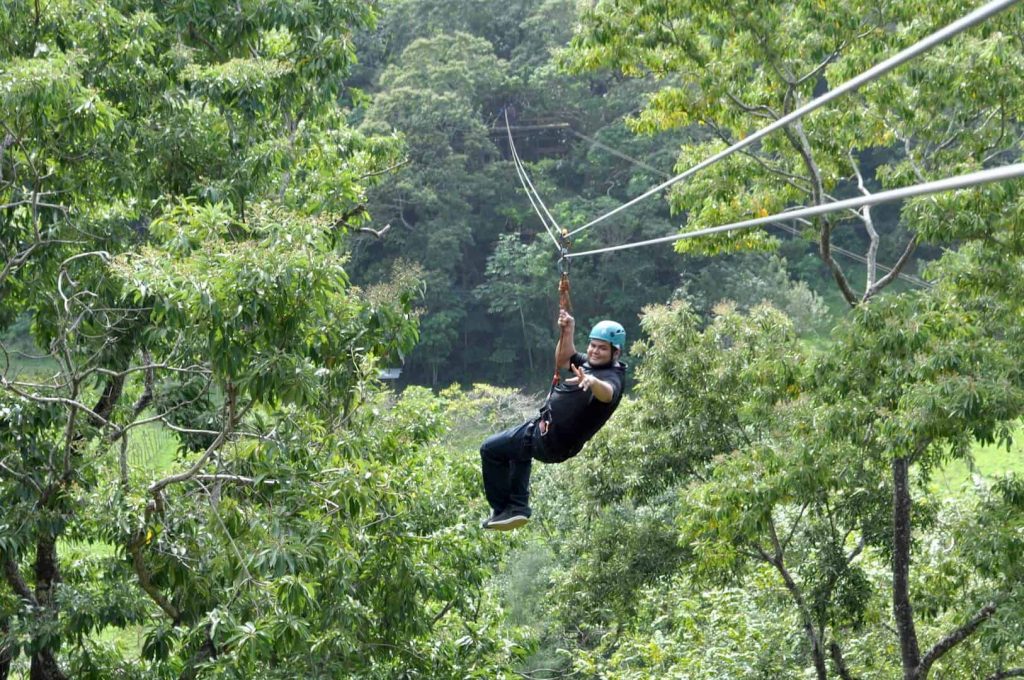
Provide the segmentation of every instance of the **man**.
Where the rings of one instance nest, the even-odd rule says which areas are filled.
[[[561,336],[556,349],[556,362],[559,369],[570,368],[574,375],[555,386],[536,418],[488,438],[480,448],[485,492],[493,513],[482,524],[483,529],[512,530],[528,522],[531,514],[529,503],[529,480],[533,458],[545,463],[560,463],[576,455],[610,417],[619,404],[625,384],[625,364],[619,361],[625,345],[625,329],[615,321],[601,321],[591,329],[586,354],[577,352],[574,343],[575,319],[563,308],[558,319]]]

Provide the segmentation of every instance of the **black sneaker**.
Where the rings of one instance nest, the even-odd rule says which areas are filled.
[[[515,529],[526,524],[529,520],[529,516],[525,511],[517,510],[507,510],[500,513],[493,515],[483,522],[482,529],[492,530],[507,531]]]

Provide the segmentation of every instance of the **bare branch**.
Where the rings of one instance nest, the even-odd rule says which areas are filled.
[[[226,474],[199,474],[194,476],[194,479],[200,481],[225,481],[249,485],[261,484],[274,485],[280,484],[277,480],[270,479],[258,480],[254,478],[236,475]]]
[[[109,422],[91,409],[83,404],[73,399],[61,397],[46,397],[25,392],[17,388],[15,383],[9,380],[4,376],[0,374],[0,387],[3,387],[22,397],[38,403],[45,403],[58,404],[79,409],[92,418],[96,419],[102,426],[109,425]]]
[[[166,414],[162,414],[142,421],[138,421],[125,428],[126,429],[150,422],[159,421],[173,431],[183,434],[191,434],[211,436],[217,436],[221,431],[189,428],[182,427],[174,424],[166,420]],[[277,442],[273,437],[259,433],[242,431],[235,431],[231,433],[237,437],[242,437],[267,442]]]
[[[876,282],[877,269],[876,265],[879,236],[874,226],[871,211],[871,206],[867,205],[858,214],[865,227],[870,239],[870,243],[866,257],[867,261],[867,272],[866,289],[870,291]],[[849,160],[856,176],[859,190],[864,196],[868,196],[872,193],[867,189],[857,160],[851,150],[849,154]]]
[[[201,375],[211,375],[212,371],[204,366],[199,364],[193,364],[189,366],[181,367],[174,366],[164,363],[147,363],[140,365],[130,367],[122,371],[116,371],[101,367],[94,367],[83,373],[83,376],[93,373],[97,373],[117,377],[125,377],[133,373],[140,372],[150,372],[156,370],[167,371],[173,373],[187,373]]]
[[[774,121],[780,117],[778,113],[768,105],[748,105],[731,93],[727,93],[727,96],[734,104],[745,112],[757,117]]]
[[[110,261],[111,257],[110,253],[106,251],[90,251],[88,252],[78,253],[63,260],[61,264],[61,269],[66,269],[67,265],[72,261],[88,257],[98,257],[106,263]]]
[[[363,174],[357,179],[360,181],[385,174],[389,174],[409,163],[411,159],[407,157],[400,161],[384,169]]]
[[[903,252],[900,257],[887,274],[877,281],[875,285],[865,293],[865,300],[876,294],[899,276],[902,270],[908,263],[918,244],[917,236],[915,234],[908,242]]]
[[[1000,671],[989,676],[986,680],[1004,680],[1005,678],[1018,677],[1024,677],[1024,668],[1014,668]]]
[[[224,428],[218,434],[216,438],[202,455],[189,469],[177,474],[167,476],[151,484],[148,488],[149,493],[157,495],[169,485],[187,480],[198,474],[209,459],[223,444],[232,432],[237,422],[251,406],[251,403],[240,412],[236,412],[236,396],[234,386],[229,384],[227,389],[228,395],[226,402],[226,412]]]
[[[0,204],[0,210],[15,208],[24,205],[30,205],[39,208],[46,208],[56,210],[65,213],[69,212],[70,208],[64,205],[47,203],[36,200],[28,200],[27,199],[4,204]],[[34,197],[42,194],[35,193],[34,192]]]
[[[378,239],[382,238],[391,228],[391,224],[389,223],[379,230],[375,230],[371,228],[367,227],[360,227],[357,231],[360,233],[366,233],[374,235]]]
[[[4,268],[0,273],[0,286],[7,279],[14,270],[22,266],[32,254],[41,244],[38,242],[34,242],[25,249],[7,261]]]
[[[932,665],[946,653],[965,640],[982,624],[990,618],[995,613],[997,606],[993,601],[983,607],[966,623],[941,639],[923,657],[915,673],[917,677],[926,678]]]

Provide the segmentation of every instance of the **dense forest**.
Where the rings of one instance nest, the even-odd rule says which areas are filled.
[[[1019,163],[1024,153],[1024,7],[995,0],[987,16],[884,75],[613,215],[608,214],[983,6],[981,2],[598,0],[160,0],[0,0],[0,680],[262,678],[889,679],[1024,677],[1024,206],[1024,182],[1017,179],[641,247],[583,256],[586,251],[665,237]],[[513,533],[484,532],[479,446],[486,435],[533,416],[552,372],[560,273],[569,261],[579,340],[595,320],[614,318],[627,328],[628,393],[610,421],[571,462],[534,468],[532,522]],[[560,261],[537,198],[570,237],[571,260]]]

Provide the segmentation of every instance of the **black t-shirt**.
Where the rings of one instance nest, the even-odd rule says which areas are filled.
[[[560,382],[554,389],[545,405],[550,411],[550,424],[546,435],[541,435],[539,426],[534,429],[533,456],[543,462],[559,462],[577,454],[605,423],[615,410],[620,402],[625,384],[625,363],[617,362],[598,367],[591,366],[583,353],[576,353],[570,359],[570,365],[581,367],[585,373],[610,384],[614,390],[611,402],[603,402],[595,398],[590,390],[584,390],[576,385]]]

